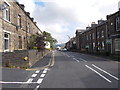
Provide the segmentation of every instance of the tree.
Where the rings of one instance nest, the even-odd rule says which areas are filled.
[[[45,31],[44,30],[43,34],[45,41],[51,42],[50,43],[51,49],[55,48],[54,47],[54,44],[57,43],[57,40],[51,36],[51,34]]]

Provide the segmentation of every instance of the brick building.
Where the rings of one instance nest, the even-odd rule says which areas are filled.
[[[81,44],[80,44],[82,48],[82,50],[85,50],[90,53],[99,53],[106,54],[104,53],[114,54],[112,55],[120,54],[120,11],[119,11],[115,13],[110,15],[107,15],[107,20],[98,20],[98,24],[92,23],[91,26],[92,27],[86,28],[86,31],[79,35],[81,35],[81,38],[79,42],[81,42]]]
[[[80,30],[76,30],[76,41],[77,51],[83,52],[83,51],[85,52],[92,53],[105,54],[120,55],[120,11],[118,11],[113,14],[109,15],[107,15],[107,20],[98,20],[98,21],[97,25],[94,21],[91,25],[91,27],[86,27],[86,30],[82,31]]]
[[[81,49],[82,39],[81,41],[82,33],[86,30],[82,29],[77,29],[76,32],[76,47],[77,51],[80,51]]]
[[[15,50],[23,50],[27,49],[28,42],[30,37],[32,34],[36,34],[37,36],[37,34],[41,35],[42,33],[41,31],[36,24],[36,22],[34,22],[34,18],[32,18],[30,17],[30,13],[25,11],[24,9],[24,5],[20,4],[14,0],[10,0],[11,1],[9,2],[8,2],[9,0],[8,0],[4,0],[0,1],[0,43],[1,41],[0,46],[0,52],[7,52],[5,51],[11,52]]]
[[[111,46],[110,44],[111,47],[110,50],[111,54],[120,54],[120,11],[119,11],[115,13],[107,16],[108,25],[107,29],[108,27],[108,32],[107,30],[108,36],[108,40],[112,41],[111,42]]]

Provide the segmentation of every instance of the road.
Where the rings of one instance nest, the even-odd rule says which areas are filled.
[[[11,69],[3,68],[3,78],[2,82],[3,88],[32,88],[32,90],[37,90],[40,88],[119,88],[119,81],[120,75],[118,75],[119,73],[120,68],[118,64],[119,64],[119,62],[115,62],[104,58],[93,56],[85,54],[78,53],[72,52],[66,52],[54,51],[54,57],[53,57],[54,62],[52,67],[48,68],[44,68],[43,70],[39,70],[39,68],[35,70],[30,70],[26,71],[26,70],[15,69]],[[53,58],[50,57],[46,58],[49,60]],[[37,68],[38,66],[40,64],[37,64]]]

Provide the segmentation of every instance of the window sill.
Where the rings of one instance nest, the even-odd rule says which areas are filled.
[[[120,50],[115,50],[116,52],[120,52]]]
[[[120,30],[116,30],[116,31],[120,31]]]
[[[9,49],[5,50],[3,51],[5,52],[9,52]]]
[[[11,24],[12,23],[8,20],[4,19],[3,20]]]

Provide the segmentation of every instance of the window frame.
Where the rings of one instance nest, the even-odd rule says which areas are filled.
[[[9,42],[10,38],[9,37],[10,37],[10,33],[7,32],[4,32],[4,52],[8,52],[10,50],[9,47],[10,49]],[[5,40],[8,40],[8,49],[5,49],[6,44],[5,46]],[[5,37],[5,33],[9,36],[7,37]]]
[[[5,3],[3,4],[5,8],[4,7],[3,14],[3,19],[9,22],[10,22],[10,6],[7,2],[3,2]]]
[[[120,17],[116,17],[116,31],[120,31],[120,27],[118,27],[120,24]]]
[[[22,42],[22,36],[18,36],[18,49],[22,49],[23,48],[22,44],[23,40]]]
[[[120,45],[120,38],[119,38],[115,39],[115,52],[116,51],[120,51],[119,47]],[[116,42],[117,40],[118,42]],[[117,46],[116,44],[117,43]]]
[[[17,24],[19,28],[22,28],[21,23],[21,15],[19,13],[17,16]]]

